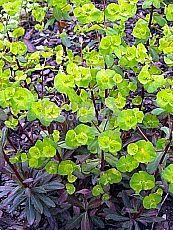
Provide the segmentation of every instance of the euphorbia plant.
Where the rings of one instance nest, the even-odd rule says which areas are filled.
[[[100,6],[88,0],[57,1],[51,0],[42,2],[38,1],[27,11],[36,29],[45,31],[58,20],[58,33],[59,39],[53,47],[41,46],[33,47],[31,54],[28,47],[32,45],[22,38],[26,30],[20,26],[12,25],[13,20],[20,16],[22,2],[17,0],[13,2],[0,1],[1,9],[7,16],[4,24],[0,24],[1,37],[0,44],[0,95],[0,104],[2,111],[0,118],[2,127],[7,126],[10,130],[7,136],[7,143],[2,145],[3,155],[6,162],[12,169],[16,179],[20,185],[19,190],[26,202],[27,218],[29,209],[29,222],[31,226],[36,220],[36,215],[40,216],[44,213],[42,208],[64,205],[69,212],[70,221],[66,221],[61,227],[75,229],[69,225],[75,220],[77,228],[81,219],[81,229],[89,229],[88,226],[108,226],[111,220],[124,219],[129,229],[135,224],[135,228],[146,222],[142,219],[147,209],[157,209],[168,190],[172,194],[173,190],[172,167],[171,158],[169,154],[172,147],[173,115],[173,83],[168,69],[172,64],[172,53],[173,31],[171,26],[173,9],[172,4],[165,5],[163,0],[143,1],[143,9],[148,8],[146,16],[136,20],[131,31],[133,42],[128,41],[126,27],[130,17],[135,16],[138,6],[138,1],[119,0],[116,4],[103,1]],[[26,164],[32,169],[38,171],[46,171],[61,182],[54,188],[62,190],[62,203],[47,199],[47,205],[43,200],[47,195],[45,188],[36,187],[26,182],[26,176],[21,168]],[[114,212],[116,208],[116,199],[120,202],[125,199],[123,194],[127,194],[128,204],[127,213],[122,211],[121,215],[104,211],[109,207]],[[14,132],[19,132],[19,136],[25,137],[24,147],[13,142]],[[36,190],[36,198],[29,207],[30,198],[26,196],[25,190],[32,192]],[[70,31],[72,29],[75,34],[79,42],[73,41]],[[155,12],[155,8],[164,8],[164,15]],[[100,214],[99,219],[103,219],[101,223],[95,218],[98,211]],[[72,116],[72,120],[65,119],[67,114]],[[11,202],[4,202],[10,205],[14,205],[13,196]],[[162,33],[153,34],[153,28]],[[84,40],[90,35],[91,43]],[[74,28],[66,29],[71,24],[75,24]],[[13,151],[8,154],[12,147]],[[40,196],[37,192],[45,195]]]

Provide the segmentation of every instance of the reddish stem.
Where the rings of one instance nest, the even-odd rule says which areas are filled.
[[[10,167],[14,173],[19,182],[24,186],[22,187],[27,187],[27,186],[23,181],[23,180],[16,167],[10,162],[9,158],[5,153],[3,149],[2,151],[3,155],[6,162]]]

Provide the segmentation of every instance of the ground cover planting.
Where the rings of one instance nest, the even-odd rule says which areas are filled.
[[[102,229],[130,229],[134,230],[153,229],[170,229],[171,223],[171,213],[165,214],[173,198],[173,67],[173,2],[164,0],[120,0],[116,1],[102,0],[28,0],[0,0],[0,151],[0,229],[40,229],[61,230],[79,229],[83,230]]]

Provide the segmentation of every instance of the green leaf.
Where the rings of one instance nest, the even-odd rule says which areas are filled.
[[[74,185],[69,183],[67,183],[66,186],[67,193],[70,195],[72,195],[75,191],[76,190]]]
[[[41,157],[41,153],[39,148],[35,146],[34,146],[29,149],[29,153],[28,154],[30,158],[36,158],[37,159]]]
[[[138,173],[134,173],[131,178],[130,181],[130,186],[137,194],[141,192],[143,190],[152,190],[150,189],[154,188],[155,184],[155,179],[153,175],[151,175],[144,171],[139,171]]]
[[[150,8],[153,2],[153,0],[145,0],[142,6],[143,10],[144,9]]]
[[[107,5],[106,12],[106,17],[108,20],[113,22],[114,21],[118,19],[119,17],[119,12],[120,8],[119,4],[111,3]]]
[[[73,183],[77,180],[77,177],[73,175],[70,175],[69,173],[68,178],[68,182]]]
[[[154,14],[154,19],[159,25],[160,26],[162,27],[165,26],[165,25],[167,22],[161,15],[157,14],[155,16]]]
[[[121,150],[122,144],[122,142],[120,136],[120,132],[116,130],[112,131],[113,130],[108,130],[104,132],[99,135],[98,140],[99,147],[104,151],[107,152],[109,152],[116,155],[117,152]]]
[[[155,49],[151,47],[149,49],[151,56],[154,62],[155,61],[159,61],[159,55]]]
[[[93,187],[92,192],[93,196],[101,196],[99,195],[104,194],[103,188],[99,185],[97,185]]]
[[[140,105],[142,102],[142,98],[140,96],[136,96],[136,97],[132,99],[132,103],[135,105]]]
[[[165,110],[160,108],[155,108],[157,109],[153,109],[151,113],[155,115],[159,115],[165,112]]]
[[[160,196],[157,192],[152,194],[151,194],[145,197],[144,196],[143,203],[144,208],[149,209],[153,209],[157,208],[158,204],[160,203],[162,199],[161,194]]]
[[[163,109],[167,112],[173,113],[173,90],[171,89],[165,89],[161,90],[161,91],[157,93],[157,97],[156,101],[158,105],[161,109]]]
[[[109,97],[105,99],[105,105],[110,109],[114,111],[117,111],[117,109],[121,109],[125,106],[126,102],[126,98],[124,97],[119,93],[117,97],[116,98],[112,97]]]
[[[140,163],[147,163],[151,162],[155,159],[156,155],[156,154],[153,144],[151,142],[143,140],[141,140],[135,143],[138,147],[138,151],[134,154],[134,159],[135,159]]]
[[[58,164],[56,162],[52,161],[51,161],[47,163],[45,167],[46,171],[50,174],[57,174],[58,170]]]
[[[168,165],[163,171],[162,174],[163,179],[167,182],[172,184],[173,182],[173,164]]]
[[[28,119],[30,120],[37,119],[35,118],[39,119],[42,124],[46,126],[49,126],[52,121],[57,119],[58,118],[60,114],[60,110],[58,106],[54,103],[45,98],[37,102],[34,102],[31,107],[28,114]]]
[[[32,11],[32,15],[35,19],[37,22],[42,22],[44,20],[45,14],[45,9],[41,7],[37,6],[38,7],[34,7],[34,9]]]
[[[115,84],[114,79],[113,79],[115,75],[116,74],[114,70],[106,69],[107,70],[101,69],[103,70],[98,71],[96,76],[96,80],[99,87],[99,88],[103,90],[108,89],[112,89]]]
[[[169,192],[172,193],[173,193],[173,183],[169,184]]]
[[[125,130],[127,131],[131,129],[135,129],[138,122],[141,123],[143,119],[143,115],[144,116],[142,111],[139,111],[139,109],[129,109],[125,110],[122,110],[118,115],[117,122],[119,126],[120,129]]]
[[[135,143],[130,143],[127,147],[127,151],[129,155],[134,155],[138,152],[139,148],[138,150],[138,145]]]
[[[23,36],[25,32],[25,29],[23,27],[19,27],[15,29],[14,29],[12,33],[13,37],[17,38]]]
[[[173,21],[173,4],[169,4],[165,9],[166,19],[169,21]]]
[[[159,124],[159,121],[156,115],[151,114],[147,114],[144,116],[143,123],[146,128],[157,128]]]
[[[40,164],[39,159],[35,158],[30,158],[29,161],[29,167],[32,168],[39,168]]]
[[[69,130],[66,135],[65,141],[68,146],[71,147],[75,148],[84,145],[88,145],[92,143],[95,137],[95,133],[94,129],[86,125],[82,124],[80,124],[73,130]]]
[[[151,81],[147,83],[144,87],[147,91],[147,92],[152,93],[156,91],[156,90],[164,85],[165,85],[166,81],[164,77],[165,76],[159,75],[152,75],[152,77]]]
[[[63,13],[61,9],[57,6],[53,8],[53,15],[57,21],[60,21],[62,19]]]
[[[104,186],[110,184],[118,183],[122,180],[122,176],[120,172],[114,168],[110,169],[104,172],[100,177],[99,183]]]
[[[95,160],[89,160],[85,162],[87,163],[83,163],[81,167],[83,173],[86,174],[90,174],[93,170],[97,168],[100,163],[101,162],[97,159],[93,159]]]
[[[61,33],[60,36],[62,43],[64,46],[69,47],[71,46],[71,42],[69,38],[66,33]]]
[[[55,87],[58,91],[58,92],[62,93],[66,93],[64,94],[68,93],[69,89],[74,87],[75,86],[74,77],[73,75],[67,75],[63,73],[59,73],[55,76],[54,83]]]
[[[130,172],[132,171],[139,166],[139,163],[130,155],[126,155],[128,156],[122,156],[118,161],[116,164],[116,166],[119,171],[124,173],[125,172]]]
[[[6,122],[5,120],[5,124],[8,128],[15,129],[18,124],[18,120],[12,117],[10,117]]]
[[[61,45],[59,45],[55,47],[56,56],[56,60],[57,64],[61,64],[63,59],[64,49],[63,51],[63,46]]]
[[[143,19],[139,19],[136,23],[136,24],[133,30],[133,36],[139,39],[146,40],[148,39],[150,35],[150,31],[148,27],[148,22],[147,22]]]
[[[148,173],[153,174],[157,169],[160,163],[160,161],[162,157],[162,152],[158,153],[157,154],[157,155],[154,161],[150,162],[147,166],[147,168],[146,168]]]
[[[152,4],[155,8],[160,8],[160,4],[164,1],[162,0],[145,0],[142,7],[144,8],[142,9],[151,8]]]
[[[70,160],[63,160],[65,161],[61,161],[58,167],[58,174],[63,175],[71,175],[75,169],[75,163]]]
[[[58,142],[60,137],[60,132],[58,130],[54,130],[52,135],[53,137],[54,142]]]
[[[2,5],[4,9],[7,13],[9,16],[14,16],[18,13],[19,13],[21,8],[22,0],[17,0],[15,1],[3,1],[3,4],[0,5]]]
[[[14,42],[12,42],[10,48],[10,52],[15,55],[17,56],[17,55],[21,56],[25,54],[26,54],[27,50],[27,47],[24,42],[18,41]]]

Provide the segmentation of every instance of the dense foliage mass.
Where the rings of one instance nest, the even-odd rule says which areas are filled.
[[[45,1],[33,0],[0,0],[0,107],[1,143],[1,160],[0,171],[13,179],[7,184],[2,181],[0,187],[1,207],[7,209],[11,213],[20,208],[27,225],[36,229],[42,221],[46,219],[54,229],[80,229],[84,230],[95,229],[143,229],[149,227],[154,230],[155,222],[162,221],[159,212],[164,202],[168,196],[172,196],[173,190],[172,136],[173,128],[173,81],[172,77],[173,57],[173,4],[168,1],[160,0],[147,0],[143,1],[133,0],[104,1],[76,0],[49,0]],[[42,44],[37,36],[37,45],[33,45],[31,37],[36,34],[42,37],[46,36],[47,31],[49,39],[54,33],[56,42],[52,45],[48,43]]]

